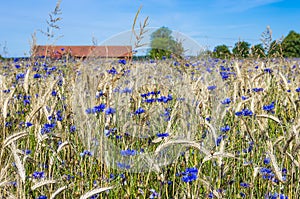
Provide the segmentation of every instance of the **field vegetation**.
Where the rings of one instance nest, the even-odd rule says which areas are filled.
[[[286,39],[282,46],[272,40],[267,28],[263,45],[259,44],[250,49],[248,43],[239,41],[231,53],[225,45],[217,47],[215,51],[196,57],[171,56],[170,49],[153,51],[151,59],[136,60],[126,59],[70,59],[66,58],[55,60],[44,57],[24,59],[5,59],[0,61],[0,144],[0,197],[5,198],[36,198],[40,199],[57,198],[182,198],[300,198],[300,134],[300,60],[295,58],[298,54],[283,54],[289,52],[298,53],[297,49],[288,47],[298,44],[294,39]],[[54,37],[52,31],[60,28],[54,23],[60,19],[50,16],[49,31],[44,33],[50,38]],[[182,53],[182,46],[176,44],[171,38],[168,29],[164,28],[172,42],[162,37],[157,38],[164,43],[171,43],[173,48]],[[142,38],[143,31],[147,24],[147,20],[141,26],[141,34],[134,33],[137,39]],[[52,14],[56,15],[61,12],[58,5]],[[290,37],[296,38],[297,34],[292,32]]]

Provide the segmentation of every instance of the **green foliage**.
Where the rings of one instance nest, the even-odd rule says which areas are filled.
[[[265,51],[265,49],[264,49],[262,44],[258,44],[251,47],[251,53],[252,57],[258,58],[262,58],[266,56]]]
[[[270,45],[270,48],[268,52],[268,57],[280,57],[282,55],[282,51],[281,44],[280,42],[274,40]]]
[[[212,55],[214,58],[218,58],[225,59],[229,57],[230,57],[231,54],[229,49],[228,46],[224,45],[219,45],[215,47],[213,52]]]
[[[184,51],[182,44],[180,41],[175,41],[171,34],[172,34],[172,31],[168,28],[163,26],[151,34],[151,49],[149,53],[151,58],[156,59],[161,59],[163,56],[170,57],[171,54],[175,54],[177,56],[182,56],[182,55]]]
[[[242,41],[238,41],[240,42],[235,43],[235,45],[232,51],[234,56],[237,57],[241,58],[245,58],[249,57],[250,48],[250,44],[248,42]]]
[[[282,42],[282,46],[283,54],[284,57],[295,57],[299,58],[300,56],[300,34],[299,34],[294,31],[290,31],[288,35],[286,36]]]

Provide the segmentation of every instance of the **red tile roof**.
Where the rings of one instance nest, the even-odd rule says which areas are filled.
[[[69,55],[73,57],[85,58],[88,57],[95,57],[116,58],[123,58],[132,57],[132,47],[130,46],[54,46],[38,45],[33,47],[33,55],[34,57],[39,56],[44,56],[54,58],[59,58],[63,56],[64,55]]]

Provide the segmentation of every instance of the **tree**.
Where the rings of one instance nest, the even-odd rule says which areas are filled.
[[[261,58],[266,56],[265,50],[263,46],[263,44],[258,44],[251,47],[251,55],[256,58]]]
[[[225,59],[229,57],[230,57],[231,54],[229,49],[228,46],[224,45],[219,45],[215,47],[213,52],[212,55],[214,58],[218,58]]]
[[[267,54],[269,58],[272,57],[280,57],[282,54],[282,50],[281,43],[278,41],[274,40],[270,45],[270,46],[269,50]]]
[[[175,41],[171,34],[172,34],[172,31],[168,28],[163,26],[151,34],[151,49],[149,53],[151,58],[156,59],[160,59],[164,56],[169,58],[171,54],[175,54],[177,56],[182,56],[184,49],[181,42],[179,41]]]
[[[288,35],[284,38],[282,42],[282,46],[283,56],[285,57],[289,57],[300,58],[300,34],[299,34],[294,31],[290,31]]]
[[[243,41],[238,41],[240,42],[235,43],[235,45],[232,51],[235,56],[241,58],[245,58],[249,56],[250,46],[251,45],[247,42]]]

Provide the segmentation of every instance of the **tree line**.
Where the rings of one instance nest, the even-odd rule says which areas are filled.
[[[296,58],[300,58],[300,34],[290,30],[289,34],[280,41],[273,40],[269,43],[265,42],[251,46],[251,44],[245,41],[240,41],[236,42],[231,52],[228,46],[224,45],[219,45],[214,48],[213,52],[211,52],[212,57],[225,59],[226,58],[234,57],[243,58],[247,58],[251,57],[255,58],[278,57]]]
[[[206,51],[205,54],[215,58],[225,59],[234,57],[239,58],[266,58],[277,57],[296,58],[300,58],[300,34],[294,31],[290,31],[288,35],[280,40],[272,40],[272,31],[269,25],[262,34],[261,39],[261,43],[253,45],[245,41],[240,41],[236,42],[232,50],[225,44],[216,46],[213,51]],[[164,57],[168,57],[172,54],[176,54],[178,56],[182,56],[184,51],[181,41],[176,41],[171,35],[172,31],[166,27],[162,27],[157,30],[151,34],[151,49],[147,55],[153,58],[160,59]]]

